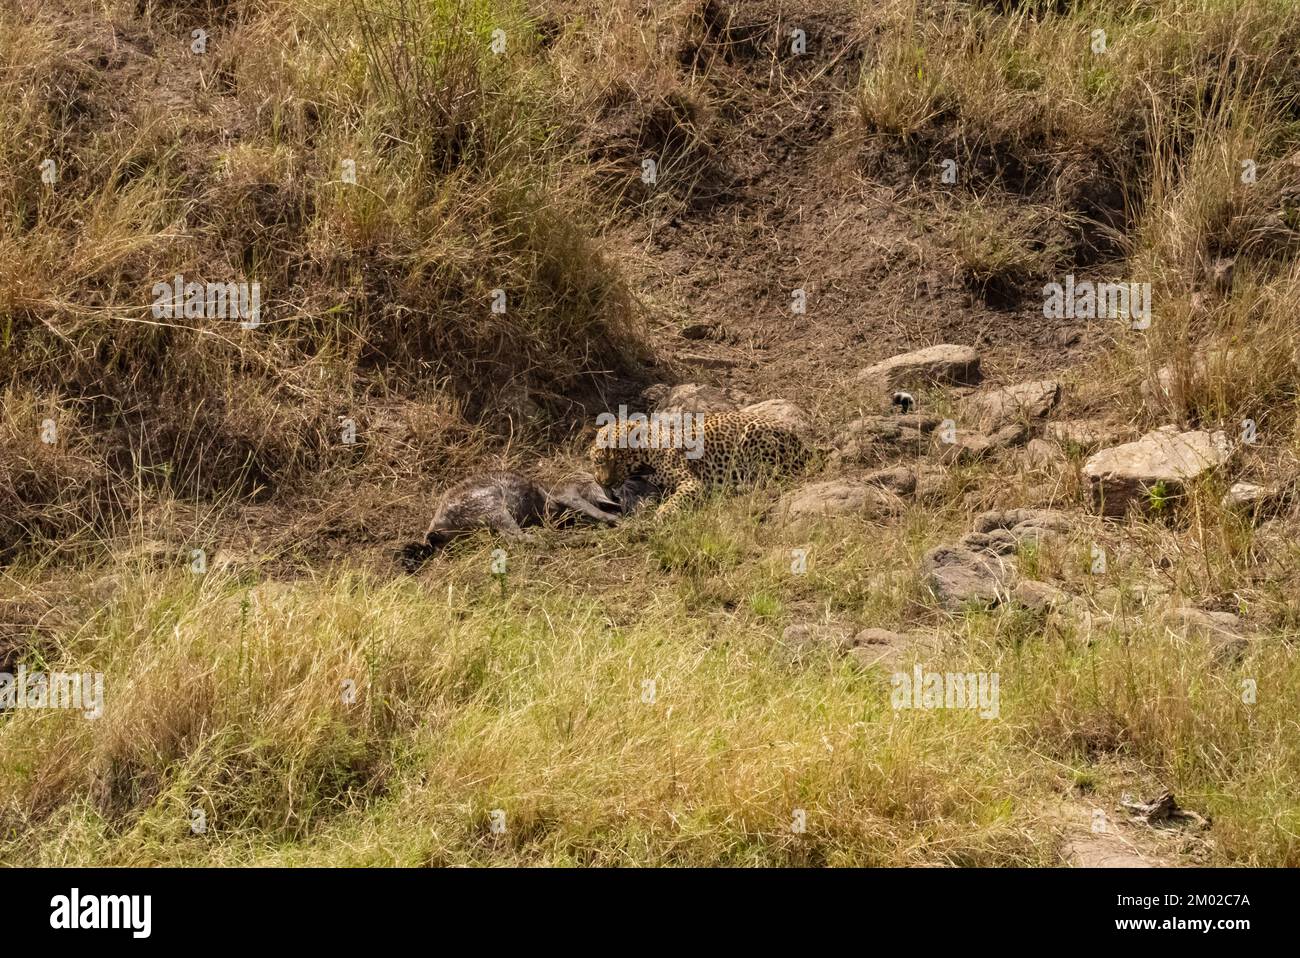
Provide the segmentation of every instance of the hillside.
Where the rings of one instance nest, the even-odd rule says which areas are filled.
[[[0,20],[0,671],[103,673],[103,715],[20,707],[0,714],[0,861],[10,864],[1300,865],[1297,478],[1297,353],[1291,311],[1300,283],[1300,14],[1284,0],[885,0],[689,0],[653,5],[627,0],[257,0],[11,4]],[[458,541],[409,574],[394,553],[425,530],[439,495],[463,478],[506,467],[551,480],[582,469],[597,415],[619,407],[710,412],[758,403],[779,410],[821,455],[818,470],[793,482],[714,496],[667,520],[645,511],[608,528],[547,526],[521,545],[483,533]],[[978,675],[981,701],[935,707],[908,683]],[[1106,283],[1133,294],[1125,314],[1104,303]],[[259,309],[237,312],[239,284],[255,284]]]

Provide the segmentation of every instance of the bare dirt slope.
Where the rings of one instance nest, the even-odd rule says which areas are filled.
[[[655,346],[683,378],[735,387],[758,398],[805,398],[892,353],[941,342],[979,344],[993,370],[1022,371],[1058,368],[1070,361],[1069,330],[1043,317],[1038,301],[996,309],[965,284],[945,246],[915,202],[928,185],[906,169],[884,178],[866,173],[864,136],[854,114],[862,61],[873,41],[859,30],[851,4],[815,0],[752,4],[708,3],[699,25],[700,42],[681,51],[680,59],[711,107],[692,128],[710,161],[697,165],[688,201],[632,218],[617,238],[626,253],[634,285],[653,314]],[[795,29],[806,34],[806,54],[791,52]],[[805,312],[794,311],[795,290],[805,291]],[[682,189],[675,183],[659,183],[657,189]],[[937,159],[932,184],[939,191]]]

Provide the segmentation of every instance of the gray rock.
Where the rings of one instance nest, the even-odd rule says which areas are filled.
[[[709,385],[688,383],[671,387],[664,391],[659,387],[651,387],[644,394],[656,413],[698,413],[705,414],[732,411],[744,404],[734,392]]]
[[[1014,555],[1018,547],[1018,540],[1007,529],[996,529],[990,532],[971,532],[961,538],[960,545],[977,552],[983,551],[1002,556]]]
[[[986,553],[978,553],[966,547],[947,545],[932,549],[923,559],[922,568],[926,582],[944,609],[955,612],[962,611],[974,606],[993,606],[1004,600],[1015,580],[1014,567],[1003,558]]]
[[[1221,662],[1239,662],[1249,647],[1251,640],[1244,630],[1240,618],[1231,612],[1204,610],[1192,607],[1179,607],[1171,610],[1165,617],[1166,625],[1186,637],[1196,637],[1208,639],[1214,647],[1214,657]]]
[[[995,530],[1008,530],[1017,543],[1031,538],[1042,539],[1068,532],[1077,521],[1067,514],[1055,510],[1037,509],[988,510],[976,517],[973,527],[975,532],[989,533]]]
[[[898,416],[869,416],[849,422],[840,432],[843,440],[832,458],[832,464],[853,464],[877,462],[883,458],[895,456],[901,451],[912,450],[919,454],[925,450],[927,445],[925,437],[941,423],[939,416],[912,413]]]
[[[976,462],[1004,449],[1023,443],[1028,437],[1027,427],[1022,423],[1014,423],[1003,427],[991,434],[962,430],[958,430],[955,442],[950,443],[937,439],[932,446],[932,452],[940,462],[950,465],[963,465]]]

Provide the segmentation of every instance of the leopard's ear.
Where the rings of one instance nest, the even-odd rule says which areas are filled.
[[[595,441],[598,431],[598,427],[594,419],[583,423],[577,434],[577,444],[579,449],[584,451],[590,447]]]

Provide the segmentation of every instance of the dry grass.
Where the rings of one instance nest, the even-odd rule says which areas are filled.
[[[1014,301],[1067,271],[1152,282],[1157,311],[1145,335],[1114,330],[1112,346],[1069,375],[1073,407],[1146,427],[1172,421],[1230,431],[1251,417],[1262,439],[1160,514],[1110,524],[1089,516],[1073,459],[1030,470],[1017,456],[947,471],[942,490],[895,519],[790,525],[770,516],[771,492],[708,504],[665,525],[637,520],[611,532],[548,533],[492,576],[493,540],[466,541],[415,579],[356,565],[283,567],[242,555],[195,576],[179,548],[152,549],[153,522],[182,529],[186,544],[214,543],[258,507],[352,528],[493,454],[509,462],[555,450],[587,412],[636,378],[638,310],[599,237],[611,216],[677,216],[707,185],[719,104],[698,81],[739,37],[713,4],[581,0],[552,11],[489,0],[245,0],[210,12],[210,53],[188,52],[191,7],[123,1],[0,9],[0,654],[2,664],[105,673],[106,715],[19,709],[0,718],[0,862],[22,864],[331,864],[1033,865],[1059,863],[1064,834],[1054,807],[1167,788],[1215,824],[1179,843],[1184,861],[1284,866],[1300,865],[1300,760],[1292,712],[1299,690],[1296,507],[1257,523],[1221,503],[1230,478],[1290,483],[1296,458],[1297,136],[1298,14],[1285,2],[889,3],[863,14],[869,45],[858,107],[864,138],[916,169],[912,200],[973,286]],[[1080,516],[1070,536],[1017,556],[1022,572],[1077,594],[1094,618],[1008,607],[944,614],[920,581],[922,554],[964,532],[982,508],[1029,505],[1069,509]],[[796,661],[779,640],[787,624],[908,629],[936,640],[926,669],[1000,674],[1001,716],[891,709],[889,676],[821,650]],[[152,318],[150,288],[178,273],[209,280],[259,279],[266,290],[264,325]],[[1166,614],[1187,604],[1242,613],[1258,635],[1239,663],[1166,628]],[[647,152],[660,158],[664,190],[642,196],[632,175]],[[821,414],[862,404],[851,383],[806,401]],[[958,158],[959,182],[930,190],[945,157]],[[1088,571],[1094,543],[1110,556],[1104,576]],[[793,548],[809,549],[808,574],[791,574]],[[58,182],[40,183],[40,157],[56,160]],[[1107,53],[1090,50],[1091,30],[1106,29]],[[356,421],[359,443],[340,441],[344,419]],[[1241,182],[1243,158],[1257,161],[1257,182]],[[490,311],[492,290],[506,290],[507,312]],[[490,52],[500,26],[510,54]]]
[[[0,161],[0,383],[38,392],[85,424],[83,443],[100,468],[132,480],[132,459],[151,477],[166,474],[165,492],[189,496],[290,491],[339,458],[337,417],[361,418],[376,400],[399,398],[411,407],[461,411],[465,423],[541,441],[633,367],[635,316],[619,277],[591,239],[596,212],[584,204],[580,168],[569,165],[565,100],[548,88],[550,60],[542,55],[536,23],[511,4],[395,3],[245,3],[211,16],[208,53],[191,54],[168,7],[139,22],[110,4],[6,7],[0,62],[5,129]],[[178,274],[202,282],[258,281],[263,289],[263,325],[248,330],[225,318],[157,319],[151,287]],[[491,29],[505,30],[511,56],[491,53]],[[55,162],[57,182],[43,185],[36,164],[45,156]],[[156,78],[141,51],[151,44],[161,62]],[[344,160],[355,163],[356,184],[343,183]],[[505,313],[493,312],[494,290],[503,290]],[[375,472],[393,472],[400,462],[376,462]]]
[[[74,713],[19,711],[0,727],[4,861],[33,863],[592,864],[1037,864],[1054,862],[1062,833],[1047,809],[1086,782],[1099,796],[1162,783],[1216,820],[1214,861],[1295,865],[1292,793],[1300,758],[1287,729],[1300,675],[1285,645],[1263,643],[1238,666],[1217,664],[1205,643],[1174,637],[1158,625],[1164,599],[1134,600],[1125,617],[1088,635],[1074,622],[1008,609],[951,620],[933,610],[914,569],[922,549],[969,523],[962,510],[918,510],[897,524],[773,529],[758,521],[767,498],[759,495],[655,528],[641,524],[512,555],[503,587],[490,573],[492,541],[471,542],[421,579],[393,581],[342,572],[291,585],[141,566],[122,570],[104,607],[59,631],[45,665],[105,672],[109,709],[93,723]],[[926,669],[999,672],[1002,714],[993,722],[963,711],[894,712],[886,673],[861,671],[826,652],[794,662],[778,640],[784,624],[814,619],[856,626],[919,626],[943,637],[943,651],[923,660]],[[1146,558],[1132,545],[1116,544],[1108,577],[1089,583],[1078,559],[1093,529],[1036,556],[1040,574],[1058,574],[1086,597],[1141,574]],[[789,549],[809,548],[809,573],[790,574]],[[1240,702],[1242,678],[1259,679],[1258,704]],[[797,808],[807,812],[808,832],[795,835],[788,825]],[[506,811],[507,833],[490,832],[491,810]],[[191,834],[194,809],[202,809],[209,831]],[[643,701],[646,679],[655,682],[654,702]]]

